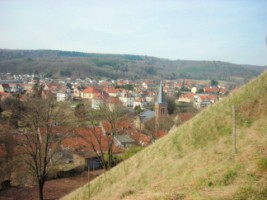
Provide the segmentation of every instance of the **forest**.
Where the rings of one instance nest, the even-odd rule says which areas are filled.
[[[144,79],[148,78],[161,79],[168,79],[172,80],[181,78],[182,79],[187,79],[210,80],[212,79],[228,81],[233,81],[240,80],[245,82],[253,77],[257,76],[265,70],[267,66],[261,66],[229,63],[220,61],[201,61],[179,60],[172,60],[153,57],[149,56],[135,55],[105,54],[86,53],[71,51],[45,50],[10,50],[0,49],[0,73],[29,74],[38,74],[45,77],[58,78],[66,77],[79,78],[93,77],[94,78],[100,78],[104,77],[112,79],[124,78],[131,79]]]

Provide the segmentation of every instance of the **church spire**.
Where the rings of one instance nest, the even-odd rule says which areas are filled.
[[[163,85],[161,80],[160,85],[158,95],[156,103],[158,104],[162,104],[166,103],[165,96],[163,90]]]
[[[159,90],[157,100],[155,103],[155,129],[157,130],[159,127],[160,119],[168,114],[167,108],[167,104],[163,90],[163,85],[161,81],[160,83]]]

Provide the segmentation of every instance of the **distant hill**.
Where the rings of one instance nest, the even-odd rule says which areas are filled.
[[[48,50],[6,50],[2,49],[0,52],[0,72],[23,73],[30,73],[41,74],[47,77],[64,77],[68,76],[85,78],[86,77],[105,77],[114,79],[121,78],[135,79],[144,78],[171,79],[183,78],[202,79],[211,79],[231,81],[240,80],[248,80],[260,74],[267,67],[247,65],[241,65],[217,61],[197,61],[175,60],[162,59],[148,56],[128,55],[104,54],[98,54],[66,51]]]
[[[267,71],[265,73],[223,100],[209,107],[181,126],[174,130],[164,137],[111,170],[95,179],[91,183],[84,186],[63,198],[64,200],[85,199],[101,200],[104,199],[115,200],[119,199],[136,200],[154,200],[163,199],[169,200],[192,199],[196,200],[209,199],[219,200],[232,199],[240,200],[247,199],[252,199],[263,200],[267,199],[267,136],[266,132],[267,128]],[[232,135],[232,105],[235,105],[236,113],[237,152],[233,154]]]

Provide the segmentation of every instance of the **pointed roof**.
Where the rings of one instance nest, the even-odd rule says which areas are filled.
[[[164,95],[162,82],[161,80],[160,85],[158,95],[156,103],[159,104],[167,103],[166,102],[165,95]]]

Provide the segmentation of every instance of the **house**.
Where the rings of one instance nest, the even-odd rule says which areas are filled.
[[[75,133],[76,133],[73,137],[69,137],[64,140],[63,141],[61,146],[62,148],[66,148],[72,150],[73,154],[73,162],[78,165],[84,166],[88,165],[91,169],[95,169],[102,168],[101,152],[103,153],[107,153],[108,149],[108,136],[104,135],[101,127],[89,127],[85,128],[79,128],[75,129]],[[124,151],[123,150],[114,145],[112,150],[114,154],[120,154]]]
[[[142,82],[142,84],[141,84],[143,88],[147,89],[150,88],[154,88],[155,87],[155,83],[152,81],[147,80],[147,81]]]
[[[123,95],[119,97],[119,99],[122,103],[123,106],[128,107],[132,107],[134,102],[134,98],[135,99],[130,93],[126,92],[123,94],[121,94]]]
[[[196,95],[194,102],[194,106],[199,109],[202,108],[209,106],[211,103],[207,97],[205,96],[207,95],[198,95],[197,97]]]
[[[188,103],[192,103],[194,100],[195,94],[193,93],[185,93],[181,95],[178,99],[178,103],[181,102]]]
[[[100,109],[100,106],[104,104],[108,98],[109,96],[106,92],[102,92],[97,94],[96,95],[92,100],[91,105],[91,106],[93,109],[98,110]]]
[[[134,125],[136,129],[143,130],[145,127],[145,123],[151,120],[154,120],[155,114],[155,112],[150,110],[146,110],[144,111],[138,115],[134,121]]]
[[[196,94],[198,90],[197,87],[192,87],[191,89],[191,93],[192,93]]]
[[[121,132],[123,130],[127,130],[131,129],[131,123],[127,120],[120,120],[122,121],[117,121],[115,124],[114,130],[112,130],[112,127],[110,123],[106,121],[101,122],[100,125],[102,132],[104,135],[108,135],[112,132],[110,131],[115,131],[117,133]]]
[[[9,84],[10,88],[10,92],[13,93],[21,93],[23,90],[20,84],[16,83],[11,83]]]
[[[139,97],[135,98],[135,99],[133,103],[133,108],[135,108],[139,106],[140,106],[141,109],[143,109],[148,106],[148,102],[146,102],[146,100],[144,98]]]
[[[137,141],[135,142],[139,144],[138,145],[142,146],[146,146],[146,145],[150,144],[151,140],[149,136],[137,131],[133,129],[129,129],[128,131],[127,129],[127,133],[133,140]]]
[[[117,79],[117,84],[118,86],[122,86],[125,85],[125,80],[121,79],[119,79],[118,81]]]
[[[95,87],[88,87],[82,91],[81,94],[81,98],[84,99],[92,100],[96,95],[100,93],[100,91]]]
[[[135,146],[137,145],[136,141],[132,139],[129,135],[115,135],[114,138],[114,143],[117,147],[121,148],[126,149],[130,147]]]
[[[115,109],[120,107],[121,105],[122,107],[122,104],[120,100],[116,97],[109,97],[107,100],[107,104],[109,109],[111,110],[109,111],[114,111]]]
[[[194,102],[194,106],[199,109],[202,108],[206,107],[218,101],[218,96],[216,95],[207,95],[203,94],[205,95],[200,95],[196,96]]]
[[[144,146],[150,144],[150,138],[149,136],[137,131],[136,129],[132,128],[131,124],[129,120],[122,120],[115,123],[116,140],[116,144],[117,146],[125,149],[126,148],[137,145]],[[111,131],[111,125],[107,122],[101,122],[100,126],[101,126],[103,134],[105,135],[109,135]]]
[[[24,91],[25,92],[29,94],[30,93],[34,90],[33,89],[34,84],[22,84],[22,86],[21,84],[22,88]]]
[[[80,100],[81,98],[81,94],[84,89],[81,85],[77,86],[74,86],[73,89],[73,99],[76,100]]]
[[[155,139],[158,139],[166,135],[167,133],[167,131],[163,130],[156,130],[155,129],[154,134]]]
[[[211,87],[204,87],[203,89],[205,93],[210,93],[215,94],[219,93],[220,89],[217,87],[213,87],[209,86]]]
[[[11,91],[11,86],[10,88],[9,84],[7,84],[3,83],[5,84],[0,84],[0,92],[5,92],[10,93]]]
[[[81,166],[88,167],[90,171],[91,170],[103,169],[103,164],[101,159],[100,156],[96,155],[95,153],[81,150],[77,150],[73,152],[73,161],[76,165]]]
[[[103,87],[110,87],[111,85],[111,83],[110,82],[105,80],[101,80],[100,82],[99,80],[99,85]]]
[[[61,102],[67,101],[71,99],[71,94],[69,93],[58,92],[56,95],[56,98],[58,102],[63,101]]]
[[[103,90],[107,93],[109,93],[107,94],[111,97],[118,97],[120,92],[120,90],[118,89],[112,88],[108,87],[110,88],[106,88]]]

